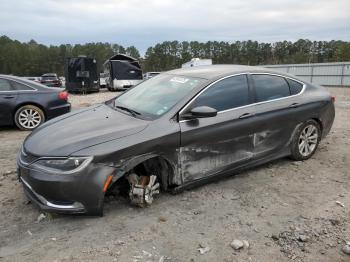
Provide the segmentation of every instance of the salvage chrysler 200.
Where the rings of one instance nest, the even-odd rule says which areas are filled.
[[[173,70],[162,74],[140,84],[116,98],[101,104],[67,114],[47,122],[31,133],[25,141],[18,155],[18,175],[29,198],[45,211],[101,215],[103,211],[104,196],[111,192],[123,192],[127,194],[132,203],[142,206],[151,204],[154,196],[161,190],[175,192],[260,164],[289,155],[293,160],[306,160],[313,155],[321,139],[329,133],[335,116],[334,99],[324,88],[307,83],[292,76],[256,67],[221,65]]]

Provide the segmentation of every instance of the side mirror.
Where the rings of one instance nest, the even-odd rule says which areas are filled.
[[[206,106],[200,106],[192,109],[190,112],[183,115],[182,116],[183,118],[188,119],[205,118],[211,117],[215,117],[217,114],[217,110],[213,108]]]

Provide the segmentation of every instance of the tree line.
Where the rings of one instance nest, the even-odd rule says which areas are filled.
[[[44,73],[50,72],[54,72],[60,75],[64,75],[64,63],[67,58],[82,55],[95,58],[97,62],[98,71],[102,71],[102,66],[105,60],[117,53],[123,53],[134,57],[140,60],[142,68],[145,72],[150,71],[164,71],[180,67],[184,63],[195,57],[202,58],[211,58],[214,64],[237,64],[254,65],[275,64],[308,63],[337,62],[350,61],[350,42],[336,40],[328,41],[311,41],[307,39],[301,39],[295,42],[289,41],[282,41],[271,43],[266,43],[248,40],[248,41],[225,42],[211,41],[203,43],[195,41],[167,41],[160,43],[148,48],[143,59],[141,58],[140,53],[135,46],[124,47],[118,44],[102,43],[102,42],[72,45],[68,44],[63,44],[56,46],[52,45],[48,46],[40,44],[33,40],[25,43],[13,40],[6,36],[0,36],[0,74],[12,74],[22,76],[39,76]]]
[[[338,41],[311,41],[304,38],[294,42],[288,41],[283,41],[272,43],[260,43],[256,41],[237,41],[232,43],[226,42],[209,41],[205,43],[201,43],[196,41],[188,42],[168,41],[161,43],[149,48],[145,54],[144,67],[149,71],[161,71],[181,67],[182,64],[194,57],[205,58],[211,58],[214,64],[233,64],[256,65],[279,64],[319,63],[326,62],[335,62],[350,61],[350,42]]]
[[[11,74],[21,76],[39,76],[45,73],[56,73],[61,76],[64,75],[64,64],[66,59],[72,57],[76,57],[80,55],[85,55],[96,59],[98,71],[102,71],[102,66],[105,61],[113,55],[119,53],[127,54],[136,58],[140,58],[139,51],[134,46],[126,47],[117,44],[103,43],[99,42],[95,43],[79,44],[73,45],[67,44],[63,44],[56,46],[52,45],[48,46],[40,44],[33,40],[26,43],[24,43],[11,39],[6,36],[0,36],[0,74]]]

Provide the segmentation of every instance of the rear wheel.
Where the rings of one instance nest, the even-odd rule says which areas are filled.
[[[291,151],[293,160],[305,160],[310,158],[315,152],[317,148],[321,138],[321,132],[320,125],[314,120],[308,120],[300,126],[294,136],[292,143],[292,147]]]
[[[32,105],[26,105],[21,107],[16,111],[14,119],[16,125],[19,129],[24,130],[33,130],[45,121],[45,116],[43,112],[40,108],[37,107]]]

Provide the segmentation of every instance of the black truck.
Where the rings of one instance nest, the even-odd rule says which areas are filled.
[[[94,92],[98,92],[100,87],[98,82],[97,65],[95,58],[91,58],[84,56],[80,56],[66,59],[65,66],[65,73],[66,87],[67,91],[72,93],[76,92],[85,93]]]

